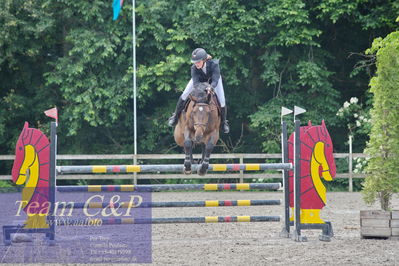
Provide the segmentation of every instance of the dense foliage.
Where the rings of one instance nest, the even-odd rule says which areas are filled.
[[[225,145],[217,151],[242,152],[277,152],[279,148],[279,111],[281,106],[291,107],[297,105],[309,110],[302,118],[319,123],[324,118],[334,139],[336,151],[344,151],[347,134],[346,125],[341,125],[335,114],[343,102],[355,96],[364,102],[369,78],[367,71],[358,71],[352,76],[355,64],[364,58],[356,55],[368,48],[375,37],[384,36],[395,28],[395,18],[399,12],[399,4],[395,1],[358,0],[354,1],[334,0],[268,0],[242,1],[238,0],[202,1],[138,0],[136,4],[137,40],[138,114],[139,153],[181,152],[175,146],[172,135],[172,129],[167,127],[166,121],[173,109],[179,95],[189,80],[190,52],[197,47],[202,47],[220,61],[229,109],[228,117],[232,126],[231,134],[222,136]],[[126,0],[119,20],[112,21],[112,0],[87,1],[83,0],[2,0],[0,4],[0,145],[0,154],[13,154],[13,146],[25,120],[44,130],[48,130],[48,120],[42,112],[56,105],[60,112],[59,153],[133,153],[132,31],[132,4]],[[364,142],[356,144],[362,148]]]
[[[387,211],[393,193],[399,192],[399,91],[399,31],[395,31],[384,38],[378,38],[374,40],[372,47],[368,52],[376,54],[376,65],[377,67],[376,76],[372,78],[370,84],[373,95],[373,105],[371,111],[372,124],[370,138],[366,151],[371,156],[367,166],[368,175],[364,184],[364,197],[366,202],[372,203],[378,198],[382,209]]]

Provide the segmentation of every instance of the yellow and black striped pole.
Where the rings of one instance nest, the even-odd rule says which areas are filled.
[[[57,169],[58,174],[78,174],[101,173],[127,173],[150,172],[181,172],[183,169],[183,165],[179,164],[173,164],[169,165],[92,165],[70,166],[58,166]],[[293,168],[292,163],[262,163],[260,164],[210,164],[208,167],[208,171],[224,172],[226,171],[230,172],[241,171],[253,171],[276,170],[292,170]],[[192,171],[196,171],[200,165],[196,164],[192,164]]]
[[[174,223],[172,224],[183,223],[227,223],[250,222],[279,222],[281,217],[279,216],[206,216],[204,217],[182,217],[160,218],[99,218],[63,219],[59,219],[56,221],[56,225],[73,226],[99,226],[108,225],[131,224],[167,224]]]
[[[190,190],[217,191],[226,190],[276,190],[280,189],[281,185],[280,183],[234,183],[232,184],[183,184],[139,185],[95,185],[73,186],[57,186],[57,191],[62,192],[157,192],[161,191]]]
[[[101,202],[79,203],[74,203],[67,206],[78,209],[85,208],[157,208],[180,207],[221,207],[244,206],[257,206],[280,205],[282,200],[208,200],[206,201],[193,201],[171,202],[141,202],[140,204],[136,204],[129,202],[113,203],[113,204]]]

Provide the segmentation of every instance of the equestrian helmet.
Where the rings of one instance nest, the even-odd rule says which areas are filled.
[[[191,61],[192,63],[196,63],[201,61],[207,59],[208,55],[206,51],[202,48],[197,48],[192,52]]]

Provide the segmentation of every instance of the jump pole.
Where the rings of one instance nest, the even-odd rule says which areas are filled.
[[[211,191],[234,190],[277,190],[281,188],[281,183],[237,183],[235,184],[171,184],[149,185],[95,185],[73,186],[57,186],[57,191],[62,192],[152,192],[169,191],[184,190],[188,191],[192,190],[201,191]]]
[[[193,201],[171,202],[143,202],[139,204],[136,204],[129,202],[113,203],[113,204],[102,202],[78,203],[73,203],[65,206],[67,207],[80,209],[83,208],[154,208],[193,207],[221,207],[244,206],[261,206],[280,205],[282,200],[208,200],[206,201]]]
[[[118,225],[123,224],[167,224],[190,223],[228,223],[251,222],[280,222],[280,216],[206,216],[204,217],[183,217],[161,218],[97,218],[89,219],[85,218],[77,219],[59,219],[55,221],[58,226],[74,226],[78,225],[87,226]]]
[[[57,174],[77,174],[100,173],[132,173],[143,172],[141,173],[150,172],[181,172],[183,169],[183,165],[179,164],[172,165],[92,165],[70,166],[57,166]],[[294,166],[290,163],[265,163],[263,164],[211,164],[207,167],[209,171],[246,171],[280,170],[292,170]],[[192,164],[192,171],[196,171],[200,165],[196,164]]]

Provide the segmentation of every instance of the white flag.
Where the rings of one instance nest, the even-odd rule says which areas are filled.
[[[298,115],[306,112],[306,110],[300,107],[296,106],[294,106],[294,116],[297,116]]]
[[[281,107],[281,116],[284,116],[289,114],[293,112],[293,111],[287,108],[283,107]]]

